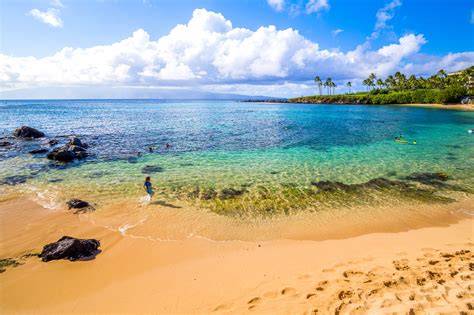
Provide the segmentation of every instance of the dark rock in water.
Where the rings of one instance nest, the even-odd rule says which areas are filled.
[[[71,146],[75,146],[80,147],[85,149],[88,148],[88,145],[80,140],[80,139],[74,136],[73,136],[69,138],[69,145]]]
[[[59,161],[62,162],[69,162],[73,161],[76,157],[76,154],[72,151],[67,150],[67,148],[63,147],[55,149],[46,155],[48,159]]]
[[[31,138],[40,138],[45,136],[46,135],[42,132],[34,128],[26,126],[23,126],[18,128],[14,131],[13,135],[18,138],[28,139]]]
[[[225,188],[221,190],[219,194],[219,198],[223,200],[228,199],[234,198],[244,194],[245,190],[244,189],[240,190],[239,190],[232,188]]]
[[[11,146],[12,144],[11,142],[5,141],[0,141],[0,147],[4,147]]]
[[[65,204],[67,204],[69,209],[79,209],[73,213],[79,213],[84,212],[90,210],[94,210],[94,208],[86,201],[85,201],[78,199],[71,199]]]
[[[75,137],[71,137],[68,144],[61,147],[55,149],[48,153],[47,158],[53,160],[64,162],[70,162],[76,159],[82,159],[88,156],[86,149],[88,147],[87,144],[83,143],[79,138]]]
[[[390,180],[382,177],[378,178],[372,179],[364,183],[356,184],[346,184],[339,182],[327,181],[311,182],[312,185],[317,187],[321,191],[325,191],[332,192],[337,191],[352,192],[360,190],[369,189],[378,190],[390,188],[403,189],[409,189],[411,186],[407,183],[400,181]]]
[[[54,139],[52,139],[48,141],[48,144],[51,146],[57,145],[59,143],[58,140]]]
[[[143,167],[141,171],[143,174],[156,173],[162,172],[165,170],[162,167],[154,165],[147,165]]]
[[[324,191],[329,191],[346,190],[350,189],[351,185],[348,185],[340,182],[326,181],[320,181],[318,182],[311,182],[312,185],[317,187],[319,190]]]
[[[80,260],[89,260],[94,258],[101,251],[98,249],[100,246],[100,241],[93,239],[79,239],[67,236],[64,236],[56,242],[48,244],[44,246],[42,251],[39,256],[45,263],[52,260],[67,259],[71,261]]]
[[[39,148],[41,149],[35,149],[28,152],[31,154],[40,154],[47,153],[48,151],[48,150],[44,148]]]
[[[28,179],[32,177],[25,175],[15,175],[13,176],[8,176],[0,180],[0,184],[13,186],[19,184],[25,183],[27,180]]]
[[[278,171],[270,171],[271,176],[272,175],[275,175],[281,173]]]
[[[63,181],[63,179],[57,178],[51,178],[53,179],[48,179],[48,182],[53,183],[59,182]]]
[[[438,172],[434,173],[413,173],[406,177],[405,179],[422,183],[428,185],[432,185],[441,182],[447,181],[450,177],[446,174],[441,172]]]
[[[200,195],[200,199],[205,200],[210,200],[216,198],[217,194],[217,193],[214,189],[210,188],[202,191]]]
[[[137,157],[128,157],[127,160],[128,163],[137,163],[138,159]]]
[[[388,176],[392,177],[397,175],[397,172],[395,171],[390,171],[387,173],[387,177]]]

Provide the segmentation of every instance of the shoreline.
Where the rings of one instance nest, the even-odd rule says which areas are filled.
[[[266,104],[264,103],[276,104],[280,103],[289,104],[296,104],[319,105],[352,105],[357,106],[361,105],[366,106],[384,106],[407,107],[412,107],[429,108],[451,110],[471,112],[474,111],[474,104],[437,104],[433,103],[427,104],[418,103],[398,104],[377,104],[339,103],[319,103],[307,101],[293,101],[289,99],[285,101],[279,100],[266,100],[246,101],[243,102],[250,102],[259,103]]]
[[[195,314],[274,313],[278,314],[310,312],[319,307],[319,312],[350,311],[352,307],[360,306],[363,313],[383,308],[387,311],[443,311],[466,310],[472,294],[467,287],[469,281],[463,280],[469,273],[465,266],[469,253],[455,254],[467,250],[473,251],[472,232],[474,221],[472,216],[458,216],[457,221],[445,221],[434,227],[420,227],[400,232],[376,232],[338,239],[316,240],[277,239],[264,241],[214,241],[202,238],[193,238],[171,241],[158,241],[147,238],[122,234],[91,222],[86,215],[75,215],[66,211],[45,209],[26,199],[15,199],[0,203],[2,222],[1,244],[2,258],[14,247],[22,247],[24,253],[41,249],[42,245],[66,235],[83,238],[96,238],[100,240],[102,252],[94,260],[81,262],[55,261],[44,263],[35,257],[25,258],[22,265],[8,269],[0,275],[1,311],[7,313],[112,313],[188,313]],[[448,268],[444,261],[435,266],[428,263],[446,252],[453,255],[452,266]],[[383,284],[393,279],[393,271],[410,283]],[[432,286],[446,287],[446,296],[435,300],[439,291]],[[435,280],[426,277],[428,270],[440,274]],[[459,268],[457,276],[451,277],[444,271]],[[472,202],[462,206],[465,211],[473,211]],[[424,277],[426,284],[416,285]],[[152,211],[166,212],[165,207]],[[357,287],[359,297],[352,294]]]

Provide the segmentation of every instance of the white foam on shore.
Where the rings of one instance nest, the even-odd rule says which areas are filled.
[[[27,189],[34,193],[34,195],[33,200],[46,209],[55,210],[59,209],[62,205],[58,202],[58,198],[57,193],[47,189],[43,190],[38,188],[38,187],[30,185],[29,186],[28,184]]]

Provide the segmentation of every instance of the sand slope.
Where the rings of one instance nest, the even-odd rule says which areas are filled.
[[[2,230],[0,241],[1,258],[18,255],[31,249],[38,250],[46,243],[65,234],[83,238],[94,237],[100,239],[103,251],[95,260],[79,262],[57,261],[44,263],[35,257],[22,258],[23,265],[8,269],[0,275],[0,313],[13,313],[84,313],[235,314],[249,313],[258,314],[390,314],[394,312],[415,314],[472,312],[473,288],[473,219],[463,219],[449,226],[425,228],[396,233],[375,233],[345,239],[318,241],[282,240],[259,242],[226,241],[220,242],[194,238],[176,241],[154,241],[144,238],[135,238],[94,225],[78,216],[62,212],[44,212],[36,204],[26,201],[17,201],[0,205]],[[4,216],[14,208],[16,216],[9,219]]]

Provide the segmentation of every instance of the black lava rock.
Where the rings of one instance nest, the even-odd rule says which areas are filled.
[[[89,260],[94,258],[101,251],[98,249],[100,246],[100,241],[93,239],[79,239],[67,236],[64,236],[56,242],[45,245],[39,257],[45,262],[51,261],[52,260],[67,259],[71,261],[80,260]]]
[[[92,207],[87,201],[85,201],[78,199],[71,199],[65,204],[67,204],[69,209],[81,209],[85,208]]]
[[[46,135],[44,133],[34,128],[26,126],[21,126],[15,130],[13,134],[15,137],[24,139],[39,138],[43,137]]]

